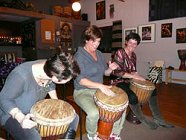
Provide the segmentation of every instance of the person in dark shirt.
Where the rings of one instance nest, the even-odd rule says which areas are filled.
[[[115,52],[113,57],[113,61],[116,62],[119,66],[117,69],[112,72],[111,80],[111,84],[121,88],[127,93],[129,100],[129,105],[132,110],[139,120],[148,127],[152,129],[156,129],[159,125],[166,128],[170,128],[174,126],[173,125],[166,123],[162,117],[160,113],[157,101],[157,90],[155,89],[152,94],[149,101],[149,105],[154,119],[154,122],[147,119],[144,115],[141,109],[141,106],[136,95],[130,88],[130,79],[135,79],[143,81],[145,81],[145,79],[137,73],[136,64],[137,56],[136,58],[135,50],[139,44],[141,40],[140,36],[135,33],[131,33],[125,37],[125,47],[120,49]]]
[[[33,105],[37,102],[45,98],[48,94],[53,99],[58,99],[55,88],[55,84],[63,84],[76,77],[80,72],[79,66],[77,64],[72,55],[62,52],[59,54],[57,54],[46,60],[39,60],[26,62],[18,66],[14,69],[10,73],[7,78],[4,86],[0,94],[0,121],[1,125],[5,128],[7,132],[9,132],[14,139],[19,140],[41,140],[39,133],[35,127],[38,124],[32,120],[33,114],[30,114],[30,110]],[[74,120],[70,125],[65,137],[66,139],[71,138],[75,139],[75,133],[77,129],[79,118],[77,114]]]

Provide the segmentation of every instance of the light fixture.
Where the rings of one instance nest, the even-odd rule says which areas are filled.
[[[72,5],[72,9],[76,12],[80,11],[81,7],[81,4],[78,2],[74,2]]]

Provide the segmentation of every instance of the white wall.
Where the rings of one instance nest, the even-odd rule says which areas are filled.
[[[180,61],[178,57],[177,50],[180,49],[186,49],[186,43],[184,43],[176,44],[176,29],[179,28],[186,28],[186,17],[180,18],[176,18],[172,19],[155,21],[151,22],[148,21],[149,1],[150,0],[125,0],[125,2],[122,2],[118,0],[106,0],[106,19],[100,20],[96,20],[96,3],[103,0],[81,0],[82,6],[82,13],[88,13],[88,20],[92,23],[90,24],[96,25],[100,27],[112,25],[112,22],[116,20],[122,20],[122,28],[124,29],[126,28],[137,27],[140,25],[155,23],[156,27],[155,36],[155,42],[153,43],[141,43],[137,49],[136,51],[138,59],[138,61],[145,62],[153,62],[156,60],[164,60],[165,62],[165,67],[172,66],[176,68],[178,68],[180,64]],[[172,37],[170,38],[161,38],[161,24],[163,24],[164,23],[172,23],[173,25]],[[109,8],[110,4],[114,4],[114,18],[110,19],[109,12]],[[178,75],[182,74],[184,79],[186,79],[186,74],[180,73],[176,73],[176,75]]]

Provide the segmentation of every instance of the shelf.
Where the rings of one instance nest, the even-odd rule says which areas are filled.
[[[172,77],[172,72],[181,72],[186,73],[186,70],[172,69],[174,70],[169,69],[165,69],[166,74],[165,81],[166,84],[171,83],[173,81],[182,82],[186,82],[186,80],[185,79],[175,78]]]
[[[30,19],[34,19],[38,20],[46,17],[45,16],[45,15],[41,13],[39,13],[32,11],[21,10],[17,9],[4,7],[0,7],[0,20],[13,22],[22,22]]]

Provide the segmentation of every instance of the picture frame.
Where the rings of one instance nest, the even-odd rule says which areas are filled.
[[[186,28],[178,28],[180,29],[176,29],[176,43],[186,43]]]
[[[105,19],[106,15],[106,14],[105,10],[106,12],[105,5],[105,1],[99,1],[101,2],[97,2],[96,5],[96,20],[98,20]]]
[[[137,27],[133,27],[131,28],[125,28],[124,31],[124,41],[126,37],[126,36],[132,32],[137,33],[138,33],[138,28]]]
[[[172,37],[172,23],[164,23],[166,24],[161,24],[161,37],[164,38]]]
[[[149,24],[145,25],[142,25],[138,26],[138,32],[141,38],[141,42],[155,42],[155,24]]]

